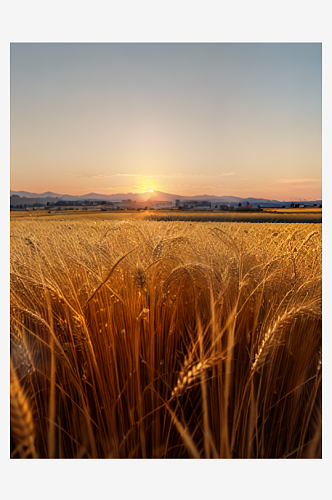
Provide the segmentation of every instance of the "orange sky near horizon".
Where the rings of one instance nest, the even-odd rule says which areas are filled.
[[[284,200],[299,199],[315,200],[322,198],[321,103],[321,43],[288,44],[284,43],[240,44],[134,44],[53,44],[11,43],[11,189],[40,193],[50,191],[62,194],[82,195],[92,192],[107,194],[143,192],[151,189],[174,194],[190,196],[207,194],[212,195],[250,197]]]

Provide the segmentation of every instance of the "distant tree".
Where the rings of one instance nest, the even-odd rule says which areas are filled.
[[[248,201],[245,203],[247,203],[247,207],[249,207],[250,206]]]
[[[238,207],[242,207],[242,203],[240,201],[238,204]]]
[[[294,203],[291,203],[290,206],[290,208],[294,208]]]

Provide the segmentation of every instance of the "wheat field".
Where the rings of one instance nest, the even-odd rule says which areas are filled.
[[[11,223],[11,347],[10,358],[11,458],[321,458],[322,312],[322,224],[231,223],[131,220],[121,221],[94,220],[47,221],[22,219]]]

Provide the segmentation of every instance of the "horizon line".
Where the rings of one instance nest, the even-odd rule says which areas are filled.
[[[101,196],[133,195],[150,195],[151,198],[155,192],[161,193],[173,196],[179,196],[183,197],[188,198],[199,196],[213,197],[216,198],[220,197],[225,198],[238,198],[244,200],[252,198],[257,199],[264,199],[272,201],[284,202],[295,201],[317,201],[323,199],[321,198],[310,199],[306,198],[301,198],[297,196],[293,198],[281,200],[274,198],[266,198],[262,196],[255,196],[251,195],[246,197],[233,195],[216,195],[204,193],[205,194],[200,194],[184,195],[180,194],[168,193],[162,191],[156,190],[152,192],[148,191],[140,192],[114,193],[108,193],[93,192],[87,193],[80,195],[74,195],[67,193],[55,193],[52,191],[46,191],[39,193],[35,193],[30,191],[10,189],[10,192],[25,192],[30,194],[41,195],[48,193],[63,196],[69,196],[82,197],[94,194]]]

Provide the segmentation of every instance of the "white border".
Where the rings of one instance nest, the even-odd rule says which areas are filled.
[[[1,161],[3,176],[1,184],[2,244],[1,273],[2,361],[1,381],[6,400],[1,417],[1,469],[4,480],[2,487],[6,498],[16,499],[22,498],[91,498],[100,496],[124,498],[201,498],[213,494],[235,499],[265,497],[280,499],[279,497],[308,499],[319,496],[325,499],[329,486],[331,430],[331,415],[329,397],[331,380],[328,365],[331,349],[330,332],[331,323],[328,312],[330,293],[328,289],[331,266],[328,254],[330,210],[328,204],[329,173],[331,162],[331,41],[328,2],[284,1],[235,1],[231,2],[199,1],[125,1],[120,2],[36,1],[25,2],[13,0],[2,6],[0,37],[1,77],[0,109],[1,131]],[[9,42],[61,42],[101,42],[105,41],[124,42],[202,42],[206,41],[249,42],[323,42],[323,174],[324,278],[323,282],[324,346],[323,356],[324,378],[324,418],[323,423],[324,439],[323,460],[271,461],[267,460],[207,461],[203,460],[93,461],[60,460],[52,461],[8,461],[9,401],[9,364],[8,360],[9,304],[9,64]]]

